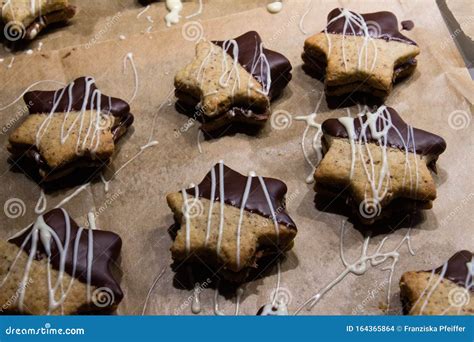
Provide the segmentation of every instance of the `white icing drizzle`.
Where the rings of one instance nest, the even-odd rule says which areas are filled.
[[[62,115],[63,121],[61,125],[60,136],[60,141],[63,145],[69,138],[74,128],[78,125],[79,131],[77,135],[75,148],[76,154],[80,155],[86,149],[91,151],[91,153],[95,153],[100,143],[100,139],[104,128],[100,126],[105,117],[101,105],[101,100],[102,94],[98,89],[94,89],[91,94],[91,88],[95,81],[93,77],[85,77],[85,83],[84,98],[78,116],[66,130],[66,125],[72,109],[73,101],[73,95],[72,90],[75,82],[72,82],[65,88],[55,91],[51,111],[48,113],[36,132],[35,145],[40,146],[41,139],[47,131],[50,124],[63,97],[67,92],[68,100],[68,108]],[[87,106],[94,115],[87,120]]]
[[[435,277],[436,268],[431,271],[430,277],[426,286],[412,307],[416,307],[423,297],[424,299],[423,303],[421,306],[418,315],[422,315],[432,296],[436,291],[439,286],[442,282],[445,277],[448,267],[449,260],[443,264],[443,265],[438,275],[438,278],[435,283],[431,285]],[[474,260],[474,256],[471,261],[466,263],[468,271],[466,275],[465,284],[465,295],[469,297],[469,291],[473,288],[474,284],[474,268],[472,267]],[[444,315],[448,313],[453,307],[457,309],[457,314],[460,315],[463,307],[469,303],[469,300],[467,299],[464,306],[463,303],[458,303],[461,305],[453,305],[450,301],[450,305],[440,314]],[[459,291],[459,295],[463,295],[461,291]]]
[[[220,160],[218,164],[218,175],[214,166],[211,170],[211,188],[209,210],[208,214],[205,241],[206,247],[210,239],[212,216],[216,194],[217,186],[216,181],[219,176],[219,197],[220,201],[219,214],[219,221],[217,241],[216,252],[219,257],[220,254],[224,227],[225,221],[224,217],[225,209],[224,166],[224,161]],[[259,181],[270,211],[274,225],[276,234],[277,244],[279,243],[279,224],[277,220],[275,211],[263,177],[257,176],[255,172],[251,171],[249,173],[242,197],[239,219],[236,231],[236,254],[237,266],[240,267],[240,245],[242,224],[244,216],[245,207],[249,197],[253,178],[256,177]],[[199,199],[199,187],[191,183],[190,187],[194,187],[194,194],[191,205],[185,188],[181,189],[183,201],[183,215],[185,223],[186,245],[186,252],[189,254],[191,248],[190,225],[190,218],[188,214],[192,206],[194,206]]]
[[[2,111],[8,108],[16,103],[23,98],[24,94],[28,92],[34,87],[40,84],[45,83],[52,83],[57,84],[64,87],[66,85],[65,83],[54,80],[42,80],[33,83],[29,86],[12,102],[11,103],[0,108],[0,111]]]
[[[322,159],[322,155],[320,139],[322,134],[321,129],[321,124],[317,123],[316,120],[321,102],[323,98],[323,94],[322,93],[315,108],[314,112],[304,116],[299,116],[295,117],[295,120],[300,121],[305,121],[306,125],[305,129],[302,136],[301,145],[303,154],[306,161],[311,168],[311,173],[307,176],[306,181],[307,184],[314,182],[314,173],[317,166]],[[316,161],[314,164],[311,160],[307,151],[305,147],[305,140],[310,128],[315,128],[316,132],[313,137],[311,146],[316,155]]]
[[[263,50],[263,42],[258,47],[254,56],[250,74],[254,75],[257,67],[260,67],[261,73],[256,76],[257,80],[261,81],[263,88],[261,92],[258,88],[257,91],[265,95],[269,94],[272,81],[271,78],[271,69],[270,64]],[[252,85],[249,81],[248,87],[248,91],[253,89]],[[238,59],[238,52],[234,57],[234,61]],[[264,84],[262,80],[266,77],[266,83]],[[258,58],[256,55],[258,52]]]
[[[71,194],[59,202],[53,209],[56,209],[62,207],[71,200],[84,190],[89,184],[90,186],[90,182],[89,182],[82,185],[78,188]],[[18,232],[7,239],[9,240],[14,239],[20,236],[31,227],[31,225],[35,223],[33,222],[23,228]]]
[[[30,249],[27,262],[24,271],[22,279],[18,287],[18,297],[16,300],[20,311],[24,310],[24,303],[26,290],[30,277],[30,273],[31,267],[38,250],[38,243],[41,243],[47,255],[47,262],[46,267],[48,290],[48,315],[60,307],[63,314],[63,304],[66,299],[75,279],[76,267],[78,258],[79,242],[83,228],[79,228],[76,237],[74,238],[73,261],[73,268],[70,282],[64,287],[63,280],[65,275],[66,257],[68,253],[71,231],[71,224],[70,219],[65,210],[61,208],[64,216],[65,228],[65,244],[62,243],[59,237],[56,233],[45,221],[43,215],[39,215],[30,232],[26,237],[21,246],[6,275],[0,283],[0,288],[4,286],[20,257],[24,251],[25,246],[30,242]],[[88,230],[87,271],[87,295],[90,300],[91,277],[93,254],[93,235],[92,230]],[[59,263],[58,276],[54,285],[51,278],[51,242],[54,238],[59,255]]]
[[[95,221],[93,218],[94,216],[92,215],[92,219],[90,223],[92,229],[88,229],[88,240],[87,261],[87,300],[90,301],[91,299],[91,285],[92,273],[93,257],[94,259],[93,250],[93,229],[95,229]],[[91,215],[89,215],[89,220],[91,217]]]
[[[224,164],[223,160],[219,160],[219,186],[220,208],[220,218],[218,231],[217,250],[217,254],[219,257],[220,253],[221,243],[223,230],[224,226],[224,209],[225,205],[224,198],[225,198],[224,193]]]
[[[269,195],[265,182],[261,176],[258,176],[261,185],[271,213],[275,229],[276,236],[277,242],[276,240],[277,246],[279,243],[279,225],[277,221],[275,212]]]
[[[195,191],[193,201],[193,202],[190,207],[189,204],[187,193],[185,187],[181,190],[183,198],[183,202],[184,210],[183,215],[185,220],[186,230],[186,254],[189,255],[190,251],[191,244],[190,229],[190,210],[196,203],[199,199],[199,188],[197,185],[191,184],[190,187],[194,187]]]
[[[304,21],[307,15],[308,15],[312,8],[313,2],[314,1],[310,0],[308,6],[306,10],[303,14],[300,19],[299,26],[300,31],[305,35],[307,35],[308,34],[304,28]]]
[[[183,8],[183,4],[182,4],[181,0],[166,0],[166,8],[167,8],[169,12],[165,17],[166,24],[169,28],[172,24],[177,24],[179,21],[181,17],[180,13]]]
[[[134,73],[134,83],[135,85],[133,94],[131,98],[128,102],[131,104],[135,98],[137,94],[139,85],[139,79],[138,74],[135,63],[134,64],[133,54],[130,52],[125,55],[123,62],[123,67],[124,73],[125,73],[127,65],[127,61],[129,61],[132,67],[132,69]]]
[[[354,171],[355,163],[355,145],[354,140],[356,139],[356,135],[354,125],[354,119],[350,117],[342,117],[337,120],[344,126],[348,134],[351,148],[351,161],[350,178],[352,179]]]
[[[287,305],[284,301],[280,301],[278,297],[280,291],[281,275],[281,260],[279,260],[277,264],[277,281],[275,289],[273,293],[273,297],[271,299],[271,303],[264,305],[261,313],[259,314],[264,316],[268,315],[272,315],[283,316],[288,315],[288,309]]]
[[[203,152],[201,144],[201,140],[203,136],[203,132],[198,127],[197,140],[197,144],[199,153],[202,154]]]
[[[363,69],[374,70],[376,63],[378,51],[374,39],[370,36],[368,26],[364,19],[360,14],[351,12],[347,9],[340,9],[341,13],[329,21],[324,31],[328,44],[328,57],[330,56],[332,48],[331,40],[327,30],[328,26],[337,20],[344,18],[345,21],[342,35],[346,36],[347,29],[349,28],[355,36],[356,30],[354,26],[363,31],[363,45],[359,48],[359,52],[357,65],[357,69],[361,69],[363,60],[365,61]],[[372,65],[368,68],[368,52],[369,44],[372,44],[374,52]],[[342,41],[342,56],[345,69],[347,72],[347,61],[345,49],[345,38]]]
[[[221,59],[222,72],[219,78],[219,85],[224,88],[231,87],[232,94],[241,87],[241,80],[239,70],[240,65],[238,61],[239,49],[237,42],[232,39],[223,41]],[[264,49],[263,42],[256,46],[256,47],[250,68],[250,73],[253,77],[248,77],[247,89],[248,93],[253,90],[268,96],[271,86],[271,71],[270,64],[264,53]],[[206,66],[216,47],[213,43],[209,42],[209,50],[201,64],[196,77],[198,81],[202,84],[206,70]],[[255,79],[261,84],[261,88],[255,84],[254,79]],[[202,95],[205,96],[209,96],[219,92],[217,91],[211,93]],[[228,59],[230,55],[232,59],[232,63],[229,65]],[[258,67],[260,70],[260,74],[254,74]]]
[[[432,295],[436,290],[441,283],[444,278],[446,271],[447,271],[448,263],[445,263],[443,266],[439,276],[436,282],[435,283],[428,292],[428,293],[425,300],[420,309],[420,310],[419,314],[422,315],[424,310],[430,299]],[[429,281],[428,285],[430,284],[434,274],[434,270],[433,270],[430,278]],[[427,289],[425,287],[425,291],[423,291],[422,295],[424,294]],[[419,300],[422,296],[421,296],[417,299]]]
[[[201,303],[200,298],[201,288],[199,283],[195,283],[193,297],[193,301],[191,307],[192,313],[197,314],[201,312]]]
[[[43,42],[39,42],[38,44],[37,51],[41,51],[44,44]]]
[[[220,280],[217,280],[216,288],[214,294],[214,314],[217,316],[225,316],[226,314],[219,309],[219,305],[218,300],[219,294],[218,290],[220,282]],[[244,293],[244,289],[243,287],[239,287],[236,291],[236,304],[235,308],[234,315],[239,315],[240,307],[241,300]]]
[[[89,182],[82,185],[73,192],[73,193],[66,197],[57,204],[54,208],[58,208],[63,206],[85,189],[90,185],[90,182]]]
[[[240,88],[240,84],[241,80],[240,79],[238,57],[239,53],[239,49],[238,45],[236,41],[232,39],[233,40],[227,40],[223,42],[222,49],[222,66],[223,72],[219,79],[219,85],[224,88],[228,86],[233,73],[235,74],[235,81],[233,85],[232,85],[234,92],[235,88]],[[227,56],[230,48],[232,52],[231,54],[233,61],[232,66],[228,66]]]
[[[43,189],[41,189],[40,196],[35,207],[35,213],[39,215],[40,214],[41,214],[46,210],[47,204],[47,199],[46,197]]]
[[[384,271],[389,270],[387,297],[387,313],[389,310],[391,291],[392,279],[395,267],[398,262],[400,255],[399,250],[405,242],[411,255],[415,254],[411,246],[411,240],[410,236],[411,228],[409,228],[406,234],[394,249],[386,252],[382,252],[382,249],[389,236],[384,237],[377,247],[374,253],[370,254],[368,253],[368,249],[370,240],[370,236],[366,237],[363,244],[360,258],[352,263],[349,263],[344,256],[344,242],[343,242],[345,227],[345,221],[343,221],[341,227],[340,254],[341,260],[345,268],[337,277],[316,294],[307,300],[296,310],[295,315],[297,315],[303,308],[308,307],[308,310],[312,309],[326,293],[330,291],[335,286],[341,282],[350,273],[360,276],[366,273],[369,267],[369,266],[376,267],[384,263],[388,260],[391,259],[391,264],[381,269]]]
[[[274,306],[276,304],[278,296],[279,291],[280,291],[281,273],[281,261],[279,260],[277,264],[277,281],[276,286],[274,291],[274,295],[272,299],[272,306]]]
[[[146,16],[147,21],[150,23],[154,23],[154,22],[151,16]]]
[[[15,60],[15,57],[12,57],[9,64],[7,66],[8,69],[12,68],[14,60]]]
[[[386,106],[382,106],[372,113],[366,108],[359,114],[357,118],[345,117],[337,119],[344,127],[347,133],[351,147],[351,161],[350,178],[353,177],[357,153],[367,179],[371,194],[370,201],[377,205],[384,199],[390,188],[390,166],[388,158],[388,134],[391,130],[399,136],[400,140],[403,144],[403,150],[405,154],[404,179],[403,184],[405,185],[407,172],[409,176],[409,180],[410,191],[418,188],[419,177],[418,172],[418,158],[416,151],[414,131],[412,126],[408,126],[408,130],[407,137],[403,137],[399,130],[392,122],[391,116]],[[376,140],[382,155],[382,163],[379,171],[376,172],[373,158],[368,145],[367,130],[369,130],[372,138]],[[360,131],[359,138],[356,137],[354,120],[359,120],[360,124]],[[414,171],[410,160],[410,153],[413,153],[414,161]],[[413,146],[413,152],[409,152],[409,146]],[[366,121],[361,120],[365,115]],[[380,130],[376,127],[380,124]],[[364,161],[369,160],[368,164]],[[365,196],[367,200],[367,192]],[[415,174],[413,177],[413,170]]]
[[[103,173],[100,173],[100,178],[102,182],[104,185],[104,191],[106,194],[109,190],[109,186],[110,180],[109,181],[105,179],[105,177]]]
[[[150,5],[147,5],[143,10],[138,13],[136,17],[137,19],[140,18],[141,14],[142,15],[150,9]]]
[[[140,151],[141,149],[142,151],[150,147],[152,147],[158,145],[158,141],[154,140],[152,141],[151,141],[144,145],[140,147]]]
[[[283,6],[282,2],[281,0],[279,1],[275,1],[268,4],[267,3],[267,8],[268,12],[272,13],[273,14],[279,13],[282,10]]]
[[[205,245],[206,247],[210,236],[211,222],[213,209],[214,199],[215,201],[216,183],[216,179],[215,168],[213,167],[211,171],[211,194],[209,210],[207,224],[205,241]]]
[[[96,225],[95,216],[93,211],[90,211],[88,214],[88,218],[89,226],[90,230],[95,230],[97,229]]]
[[[199,0],[199,5],[198,10],[194,13],[185,17],[187,19],[191,18],[195,16],[197,16],[201,14],[203,9],[203,1],[201,0]]]
[[[148,303],[152,293],[158,282],[161,279],[165,272],[167,267],[166,266],[162,268],[161,272],[157,275],[152,284],[152,285],[149,290],[146,297],[142,312],[142,315],[145,315]]]
[[[167,98],[164,102],[161,103],[153,117],[152,125],[150,130],[150,134],[148,140],[148,141],[145,145],[141,146],[139,151],[132,157],[121,166],[110,178],[107,182],[111,182],[115,177],[117,175],[129,164],[139,156],[147,149],[154,146],[158,145],[158,141],[153,139],[154,132],[157,115],[161,110],[167,102],[168,99],[173,95],[174,95],[174,88],[168,93]]]
[[[243,196],[240,209],[240,213],[236,234],[236,253],[237,267],[240,268],[240,247],[241,231],[244,212],[245,208],[251,188],[252,178],[256,176],[255,172],[251,171],[248,176]]]

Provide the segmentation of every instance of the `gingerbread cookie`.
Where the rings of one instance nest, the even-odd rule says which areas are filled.
[[[404,305],[405,312],[410,315],[474,315],[474,285],[473,281],[474,271],[474,254],[466,249],[455,254],[443,265],[431,271],[405,272],[400,281],[401,295],[401,299]]]
[[[44,28],[53,23],[67,21],[75,15],[76,11],[75,6],[69,5],[69,0],[3,0],[2,3],[1,17],[5,25],[5,34],[7,39],[15,41],[21,39],[33,40]]]
[[[130,107],[125,101],[104,95],[98,90],[92,77],[82,77],[77,79],[64,88],[54,91],[31,91],[24,94],[24,99],[28,106],[30,115],[10,134],[8,150],[13,154],[11,158],[17,165],[26,165],[25,169],[33,169],[39,176],[41,180],[46,182],[58,179],[78,169],[97,169],[109,163],[115,150],[115,144],[133,122],[133,116],[130,112]]]
[[[287,58],[276,52],[264,48],[262,41],[257,32],[250,31],[234,39],[222,41],[210,41],[202,40],[196,46],[196,55],[193,61],[175,75],[175,93],[178,99],[177,107],[202,123],[201,129],[210,137],[217,136],[232,126],[237,127],[243,127],[244,131],[261,128],[270,116],[270,101],[279,95],[291,79],[291,65]]]
[[[318,77],[324,77],[325,89],[327,97],[349,97],[357,93],[367,93],[378,98],[385,98],[391,91],[394,83],[410,75],[414,72],[417,63],[416,58],[420,51],[415,42],[400,33],[396,16],[390,12],[380,12],[364,14],[360,14],[344,9],[337,8],[331,11],[328,16],[328,24],[323,31],[308,38],[305,42],[303,55],[304,67],[309,73]]]
[[[171,249],[173,259],[179,262],[204,260],[207,264],[211,265],[228,280],[238,282],[244,281],[251,269],[256,267],[257,260],[267,254],[279,254],[291,249],[297,232],[295,224],[286,212],[284,198],[287,191],[286,185],[280,180],[258,176],[252,172],[246,177],[219,162],[211,170],[200,184],[168,195],[167,202],[174,214],[176,221],[180,226]]]
[[[435,171],[435,164],[439,155],[446,149],[446,142],[441,137],[406,124],[393,108],[382,106],[372,112],[367,110],[356,117],[345,117],[337,119],[329,119],[323,122],[322,127],[323,136],[322,143],[324,157],[316,169],[314,176],[316,182],[315,191],[322,195],[328,195],[332,198],[343,196],[363,223],[370,224],[383,217],[392,216],[393,212],[407,213],[422,209],[432,208],[432,202],[436,197],[436,186],[430,171]]]
[[[64,209],[55,209],[39,217],[33,225],[8,241],[0,241],[0,303],[1,313],[15,313],[39,315],[54,314],[72,314],[110,310],[114,309],[123,298],[123,294],[119,284],[111,272],[111,264],[116,261],[120,253],[122,242],[120,237],[114,233],[100,230],[80,228]]]

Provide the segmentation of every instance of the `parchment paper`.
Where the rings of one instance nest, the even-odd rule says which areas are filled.
[[[294,118],[288,128],[276,131],[269,124],[258,137],[239,135],[202,142],[202,155],[197,149],[197,125],[182,134],[175,133],[186,125],[188,118],[176,112],[172,93],[174,73],[194,56],[194,42],[184,39],[181,26],[144,35],[139,32],[125,40],[112,39],[89,47],[79,46],[17,57],[10,69],[0,64],[0,108],[14,100],[33,82],[50,79],[68,82],[81,75],[95,76],[98,86],[104,93],[129,100],[134,92],[134,76],[129,62],[124,73],[124,57],[131,52],[138,72],[138,93],[131,105],[135,118],[134,129],[124,137],[111,167],[104,172],[107,179],[128,161],[111,183],[107,194],[100,180],[93,182],[64,206],[79,223],[83,223],[90,209],[98,212],[97,227],[119,233],[124,241],[121,260],[122,281],[125,297],[118,310],[118,314],[141,314],[147,293],[154,279],[164,269],[163,275],[150,295],[146,314],[191,314],[189,297],[194,293],[189,289],[182,289],[171,267],[169,226],[174,222],[165,200],[166,194],[193,182],[199,182],[215,162],[223,158],[227,165],[242,173],[254,170],[260,175],[279,178],[288,184],[288,210],[299,229],[294,248],[282,264],[281,285],[291,298],[289,308],[291,312],[337,277],[344,269],[340,259],[340,227],[346,216],[315,209],[313,185],[304,183],[311,169],[304,159],[300,145],[305,124],[294,117],[313,112],[323,89],[323,84],[302,72],[300,55],[306,36],[299,29],[300,18],[308,9],[308,1],[290,1],[280,14],[272,15],[263,7],[214,19],[191,18],[202,25],[204,36],[210,39],[227,39],[253,29],[258,31],[268,47],[286,55],[294,65],[293,78],[281,99],[273,103],[273,110],[287,110]],[[393,11],[400,20],[413,20],[416,28],[405,34],[416,41],[422,49],[416,73],[408,80],[397,86],[387,100],[411,125],[439,134],[446,139],[448,148],[438,161],[438,196],[432,209],[424,213],[421,221],[411,230],[411,242],[416,255],[412,257],[405,244],[399,249],[400,257],[391,283],[390,314],[401,314],[398,282],[403,271],[426,269],[439,265],[459,249],[473,249],[474,243],[472,214],[474,195],[472,170],[473,158],[472,111],[474,88],[463,62],[453,42],[443,43],[449,36],[436,4],[430,1],[389,2],[373,1],[314,1],[303,23],[307,33],[319,32],[325,25],[327,12],[340,5],[360,12]],[[384,314],[389,272],[370,267],[363,276],[349,275],[330,291],[309,314]],[[9,171],[6,147],[10,127],[20,123],[25,104],[20,103],[0,111],[0,144],[1,205],[13,197],[24,202],[23,215],[13,219],[1,214],[0,238],[6,238],[36,219],[35,208],[41,189],[23,174]],[[276,283],[276,268],[273,264],[262,277],[245,285],[240,313],[252,315],[268,301]],[[344,249],[348,260],[359,259],[364,236],[347,222]],[[202,314],[213,314],[214,289],[208,288],[201,293]],[[401,228],[390,234],[383,251],[392,251],[408,231],[403,222]],[[323,98],[317,121],[348,114],[346,109],[328,110]],[[46,194],[49,210],[78,187]],[[235,308],[235,295],[219,296],[220,310],[231,315]],[[373,251],[387,234],[374,232],[368,251]],[[158,140],[158,145],[140,152],[140,147],[151,140]],[[316,157],[310,146],[311,130],[305,145],[313,161]],[[132,26],[139,8],[125,21]],[[55,89],[53,84],[43,84],[35,89]],[[205,4],[204,11],[212,11],[213,2]],[[453,121],[454,115],[465,121]]]

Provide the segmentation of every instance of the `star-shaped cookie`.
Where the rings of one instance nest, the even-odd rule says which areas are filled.
[[[236,38],[223,41],[212,41],[202,40],[196,46],[196,55],[192,62],[176,74],[175,79],[176,95],[178,99],[178,106],[196,119],[202,122],[201,130],[209,134],[234,123],[261,127],[266,121],[270,115],[269,108],[271,99],[279,95],[291,79],[291,64],[284,56],[278,53],[264,48],[262,41],[258,33],[251,31]]]
[[[474,253],[464,250],[456,253],[443,265],[431,271],[426,271],[408,272],[404,273],[400,281],[401,295],[401,299],[404,305],[405,314],[414,315],[474,315],[474,295],[473,270],[467,266],[474,261]]]
[[[116,261],[120,253],[122,242],[120,237],[115,233],[94,229],[80,228],[64,209],[54,209],[39,217],[32,226],[7,242],[0,240],[0,305],[3,313],[15,313],[39,315],[52,314],[75,314],[84,312],[110,310],[116,307],[123,297],[121,288],[111,271],[111,264]]]
[[[2,19],[5,24],[5,34],[6,38],[13,41],[21,39],[25,39],[29,40],[33,39],[47,26],[53,23],[66,21],[74,16],[76,12],[76,8],[69,4],[69,0],[3,0],[1,14]]]
[[[80,77],[66,87],[55,91],[33,91],[25,93],[24,100],[28,107],[30,115],[10,135],[8,148],[12,155],[13,160],[26,162],[33,165],[43,180],[50,181],[62,177],[78,168],[98,168],[108,163],[115,150],[115,143],[126,131],[133,121],[133,116],[130,112],[130,107],[125,101],[104,95],[98,90],[92,77]]]
[[[167,201],[180,227],[171,249],[173,259],[177,261],[193,261],[202,260],[213,267],[227,279],[238,282],[245,280],[249,270],[256,265],[257,260],[265,254],[278,253],[291,249],[296,232],[296,226],[286,212],[284,198],[287,191],[286,185],[277,179],[261,177],[251,173],[246,177],[219,162],[211,170],[200,184],[168,195]]]
[[[354,93],[368,93],[376,97],[384,98],[389,94],[395,82],[410,75],[414,72],[417,63],[415,57],[421,52],[415,42],[400,33],[396,16],[390,12],[380,12],[364,14],[359,14],[349,10],[337,8],[329,13],[327,26],[323,31],[310,37],[305,41],[304,50],[302,57],[305,63],[305,69],[312,73],[325,78],[325,91],[328,96],[335,96],[350,95]]]
[[[319,194],[332,196],[345,196],[362,222],[369,224],[383,217],[391,216],[392,212],[408,212],[418,209],[428,209],[432,206],[431,202],[436,198],[436,187],[430,171],[435,169],[435,163],[438,157],[446,149],[446,142],[441,137],[406,124],[393,108],[382,106],[372,112],[367,110],[356,117],[344,117],[337,119],[329,119],[323,122],[322,127],[323,134],[322,143],[324,156],[315,172],[315,189]]]

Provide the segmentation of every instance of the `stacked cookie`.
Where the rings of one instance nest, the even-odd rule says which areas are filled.
[[[64,177],[73,172],[93,172],[110,163],[111,158],[115,150],[115,144],[125,133],[133,122],[133,116],[130,112],[130,107],[125,101],[105,95],[96,87],[94,77],[82,77],[75,80],[65,87],[55,91],[32,91],[25,93],[24,100],[28,107],[30,115],[10,134],[8,148],[13,162],[41,182],[50,182]]]
[[[264,48],[262,41],[257,32],[251,31],[236,38],[223,41],[211,41],[203,40],[197,43],[195,59],[175,75],[175,93],[178,100],[177,107],[188,115],[201,122],[201,129],[209,137],[217,137],[224,133],[239,132],[252,133],[261,129],[270,116],[270,101],[279,96],[291,79],[291,65],[287,58],[279,53]]]
[[[38,1],[34,0],[2,0],[1,18],[5,25],[5,31],[6,38],[15,41],[20,39],[31,40],[35,38],[44,28],[51,24],[59,22],[64,22],[72,18],[76,12],[75,6],[70,5],[68,0],[42,0]]]
[[[173,259],[179,262],[190,262],[203,260],[214,267],[215,271],[230,281],[237,282],[245,281],[251,269],[257,267],[258,259],[270,254],[280,255],[292,248],[294,238],[297,232],[295,224],[286,211],[284,198],[287,191],[286,185],[280,180],[258,176],[253,172],[245,176],[229,168],[221,161],[213,167],[200,184],[168,195],[167,201],[180,227],[171,249]]]
[[[349,10],[337,8],[328,13],[328,23],[323,31],[310,37],[305,41],[303,57],[305,69],[317,77],[324,78],[326,96],[330,97],[351,96],[358,93],[363,93],[383,99],[387,97],[391,91],[394,83],[413,74],[417,64],[416,57],[420,51],[415,42],[401,34],[398,28],[398,20],[392,12],[380,12],[364,14],[359,14]]]
[[[8,241],[0,241],[0,302],[3,313],[15,313],[39,315],[60,314],[75,314],[89,312],[100,312],[113,310],[124,296],[119,284],[112,272],[112,265],[119,257],[122,241],[116,233],[79,227],[64,209],[55,209],[38,217],[34,224]]]

